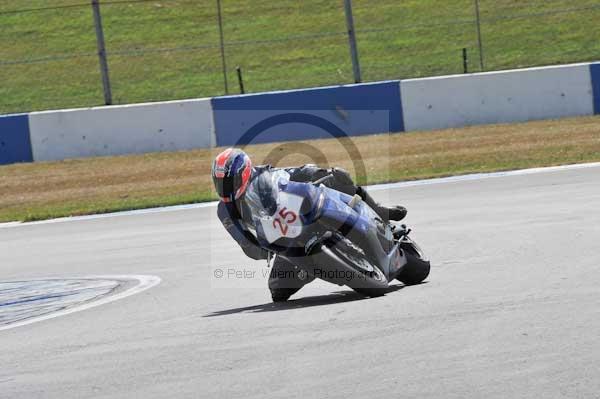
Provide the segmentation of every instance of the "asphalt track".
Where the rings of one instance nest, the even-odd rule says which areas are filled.
[[[382,298],[364,299],[344,288],[318,282],[304,288],[291,302],[278,306],[271,304],[262,276],[242,280],[241,288],[230,288],[239,282],[214,278],[215,269],[263,269],[263,263],[246,260],[215,220],[213,207],[57,223],[0,228],[0,274],[3,280],[84,275],[156,275],[163,283],[139,294],[87,310],[0,332],[0,398],[165,397],[247,398],[402,397],[435,398],[600,398],[600,167],[416,186],[375,193],[408,206],[413,236],[428,253],[434,266],[426,284],[402,288],[400,284]]]

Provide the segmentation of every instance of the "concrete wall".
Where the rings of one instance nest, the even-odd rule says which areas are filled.
[[[402,100],[405,126],[406,130],[426,130],[482,124],[506,123],[584,115],[592,115],[594,111],[594,103],[589,64],[573,65],[498,72],[405,80],[401,82]]]
[[[215,139],[210,99],[194,100],[73,110],[41,112],[29,114],[30,133],[33,157],[34,161],[47,161],[73,158],[195,149],[214,146]]]
[[[600,63],[591,63],[474,74],[307,89],[193,100],[32,113],[28,115],[0,116],[0,164],[19,162],[60,160],[70,158],[179,150],[282,141],[362,135],[386,132],[437,129],[480,124],[505,123],[573,116],[600,114]]]

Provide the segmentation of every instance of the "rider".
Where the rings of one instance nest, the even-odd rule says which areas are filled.
[[[363,187],[355,185],[350,176],[345,170],[338,168],[325,169],[309,164],[298,167],[274,168],[269,165],[253,166],[250,158],[244,151],[234,148],[228,148],[215,157],[212,167],[212,177],[217,193],[221,200],[218,205],[218,216],[225,228],[241,247],[247,256],[256,260],[269,258],[269,252],[260,246],[252,231],[256,231],[248,203],[248,197],[258,194],[266,185],[261,184],[265,177],[277,172],[291,181],[300,182],[312,182],[330,174],[333,177],[323,182],[326,186],[349,195],[358,194],[378,215],[384,221],[393,220],[398,221],[403,219],[407,212],[403,206],[397,206],[390,208],[382,206],[375,201]],[[274,302],[284,301],[313,279],[281,257],[275,256],[268,284]],[[268,207],[277,205],[263,202],[261,206]]]

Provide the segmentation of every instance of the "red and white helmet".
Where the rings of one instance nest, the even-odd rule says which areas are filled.
[[[244,151],[234,148],[228,148],[219,154],[214,160],[211,173],[214,184],[218,195],[224,202],[232,202],[242,197],[247,189],[252,173],[252,163],[250,158]]]

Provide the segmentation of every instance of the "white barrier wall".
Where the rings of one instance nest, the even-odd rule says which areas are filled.
[[[593,96],[589,64],[570,65],[485,73],[405,80],[401,81],[401,92],[405,131],[438,129],[481,124],[503,123],[594,114]]]
[[[34,161],[47,161],[73,158],[167,151],[187,150],[214,146],[216,142],[211,103],[210,99],[191,100],[70,110],[39,112],[29,114],[31,146]]]

